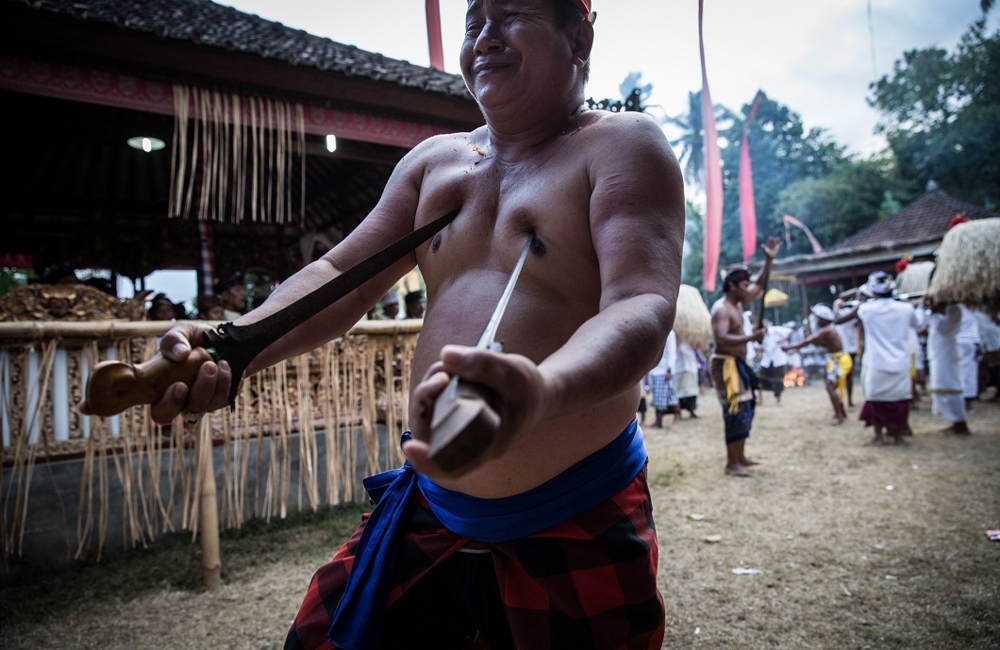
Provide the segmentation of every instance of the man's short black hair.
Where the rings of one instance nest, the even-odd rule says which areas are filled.
[[[723,293],[728,293],[731,287],[738,285],[741,281],[750,281],[750,273],[749,268],[742,266],[734,268],[727,273],[723,282]]]

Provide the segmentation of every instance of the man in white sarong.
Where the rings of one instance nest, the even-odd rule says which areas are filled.
[[[771,391],[774,395],[777,404],[781,404],[781,395],[784,389],[784,378],[788,369],[789,355],[782,346],[788,344],[794,332],[792,328],[772,324],[765,318],[764,323],[767,330],[761,344],[762,353],[758,375],[761,383],[762,391]]]
[[[699,364],[695,350],[687,342],[679,341],[677,347],[677,352],[675,370],[675,386],[681,412],[688,411],[693,419],[698,417],[695,411],[697,407],[697,399],[699,392],[699,381],[698,376]]]
[[[964,305],[959,305],[961,312],[961,325],[957,335],[957,339],[961,358],[961,371],[963,395],[967,412],[971,411],[973,406],[972,402],[977,399],[979,394],[978,377],[978,354],[980,343],[979,330],[977,320],[973,311]]]
[[[992,386],[995,390],[991,401],[1000,401],[1000,314],[990,315],[982,311],[975,311],[983,353],[980,375],[984,382],[979,387],[981,392]]]
[[[960,370],[961,355],[958,336],[962,320],[962,310],[956,305],[948,305],[943,311],[939,309],[930,314],[928,326],[928,340],[929,382],[932,399],[932,413],[950,422],[950,426],[942,431],[943,433],[970,434],[966,421],[966,408],[963,396],[963,382]]]
[[[907,330],[918,328],[918,320],[913,305],[894,300],[895,281],[888,273],[877,271],[868,276],[867,289],[874,297],[861,303],[855,311],[864,328],[864,346],[861,377],[865,403],[858,418],[874,428],[874,438],[867,444],[880,445],[884,443],[883,431],[887,430],[897,444],[904,444],[903,435],[909,430],[908,417],[912,396],[911,364],[913,359]],[[846,323],[846,318],[836,320]]]
[[[649,376],[652,396],[652,404],[655,414],[654,427],[662,427],[664,415],[673,414],[673,425],[680,420],[680,408],[673,375],[677,358],[677,340],[676,333],[671,330],[666,341],[661,359],[657,366],[649,372]]]

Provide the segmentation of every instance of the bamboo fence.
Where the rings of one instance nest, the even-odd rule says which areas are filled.
[[[358,477],[402,464],[398,441],[407,413],[410,366],[421,321],[363,322],[339,339],[245,379],[234,409],[213,412],[194,425],[186,425],[180,417],[165,427],[152,422],[147,406],[136,407],[112,418],[85,417],[75,412],[94,364],[108,358],[140,362],[155,354],[157,338],[170,324],[141,322],[104,321],[81,323],[33,322],[0,323],[0,416],[3,426],[3,479],[0,483],[1,533],[4,558],[22,554],[26,525],[33,515],[31,480],[40,463],[67,458],[82,459],[82,479],[77,493],[76,556],[81,557],[96,546],[98,558],[107,541],[112,486],[121,491],[124,548],[144,546],[177,526],[197,535],[202,495],[208,492],[204,470],[215,448],[222,447],[222,481],[218,492],[219,524],[236,529],[250,518],[284,518],[292,508],[316,510],[320,507],[365,499]],[[298,470],[293,482],[292,455],[296,447]],[[319,458],[319,437],[324,436],[324,458]]]

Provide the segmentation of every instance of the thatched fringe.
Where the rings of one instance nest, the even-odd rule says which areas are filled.
[[[1000,308],[1000,256],[996,255],[1000,249],[1000,217],[972,221],[955,226],[947,232],[937,253],[937,263],[927,296],[936,303],[961,302],[973,307],[982,307],[994,311]]]
[[[197,535],[203,480],[200,470],[216,450],[220,526],[239,527],[250,518],[284,518],[290,509],[309,509],[366,499],[360,478],[403,463],[398,438],[407,418],[410,365],[419,327],[403,326],[358,328],[370,333],[350,335],[246,379],[234,411],[220,410],[205,417],[193,427],[178,419],[162,428],[150,419],[148,407],[137,407],[113,418],[78,418],[80,428],[70,432],[70,440],[54,443],[51,422],[54,359],[61,343],[52,338],[35,347],[6,343],[0,346],[0,402],[6,423],[11,423],[9,445],[4,448],[6,466],[0,492],[3,555],[20,555],[31,510],[30,487],[37,460],[82,453],[82,476],[76,502],[76,558],[87,556],[96,548],[98,558],[106,544],[112,504],[120,503],[124,547],[144,546],[161,535],[178,527]],[[80,372],[70,393],[77,401],[93,365],[106,358],[142,360],[155,353],[156,338],[121,339],[103,350],[92,340],[79,349]],[[30,364],[34,381],[20,393],[15,388],[23,385]]]
[[[710,313],[700,293],[695,287],[682,284],[679,289],[676,314],[673,329],[677,336],[678,342],[685,342],[694,349],[699,350],[706,349],[712,342],[713,336]]]
[[[168,216],[195,217],[200,220],[240,222],[249,214],[251,220],[269,223],[282,223],[293,220],[291,172],[297,156],[300,176],[299,219],[303,219],[305,212],[305,122],[303,107],[270,98],[247,97],[177,84],[173,89],[175,124],[171,158],[171,189],[168,205]]]
[[[926,292],[930,285],[930,278],[935,266],[934,262],[928,261],[909,263],[903,271],[897,275],[896,280],[898,293],[905,294],[912,294]]]

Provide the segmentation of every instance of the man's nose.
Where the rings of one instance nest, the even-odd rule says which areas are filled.
[[[482,29],[476,41],[476,53],[483,54],[492,51],[502,49],[502,40],[500,36],[499,23],[492,20],[487,20]]]

